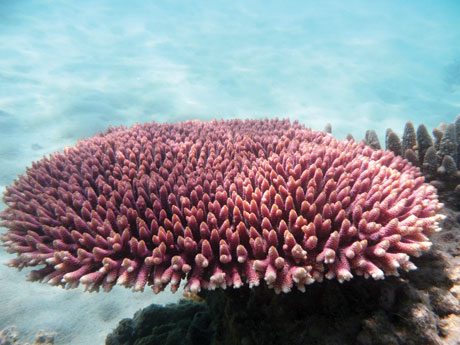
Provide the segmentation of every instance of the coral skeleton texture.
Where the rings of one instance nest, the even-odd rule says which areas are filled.
[[[148,284],[158,293],[169,284],[174,292],[185,279],[185,289],[194,293],[206,289],[259,285],[263,281],[277,292],[288,292],[295,286],[303,292],[306,285],[325,278],[346,281],[357,275],[381,279],[386,275],[398,275],[398,269],[411,270],[415,268],[409,256],[419,256],[432,246],[427,236],[438,229],[440,207],[434,187],[425,183],[418,168],[389,151],[376,150],[352,140],[337,141],[328,133],[314,131],[286,120],[214,121],[209,122],[191,121],[172,124],[148,124],[115,128],[36,162],[7,189],[3,199],[8,207],[0,214],[1,225],[9,229],[1,239],[8,252],[18,254],[9,264],[18,268],[40,265],[44,266],[31,272],[30,279],[71,288],[83,284],[89,291],[110,290],[116,283],[141,291]]]

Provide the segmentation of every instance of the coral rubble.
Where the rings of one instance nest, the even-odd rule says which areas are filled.
[[[13,325],[0,331],[0,345],[53,345],[54,343],[55,333],[41,331],[37,334],[33,343],[34,344],[25,343],[21,342],[18,333]]]

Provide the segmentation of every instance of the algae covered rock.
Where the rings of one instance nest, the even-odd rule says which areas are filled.
[[[106,345],[145,345],[149,344],[176,345],[200,344],[205,345],[210,344],[209,339],[214,333],[211,322],[211,315],[204,304],[188,301],[181,300],[178,304],[172,304],[164,306],[153,304],[137,312],[132,319],[125,319],[120,322],[116,330],[107,337],[106,341]]]

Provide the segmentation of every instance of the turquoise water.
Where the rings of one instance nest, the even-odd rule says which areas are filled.
[[[113,125],[155,121],[179,121],[188,119],[288,117],[320,130],[330,121],[336,137],[343,138],[348,132],[361,140],[366,129],[376,129],[382,142],[387,126],[400,134],[407,119],[432,129],[441,122],[451,122],[460,111],[460,1],[324,1],[320,2],[306,1],[195,1],[3,1],[0,6],[0,187],[7,185],[32,161]],[[114,291],[112,296],[95,297],[25,282],[23,276],[3,266],[0,270],[0,296],[7,296],[10,302],[1,306],[0,329],[12,323],[33,334],[40,328],[57,329],[70,334],[60,340],[75,344],[83,343],[82,333],[71,329],[90,327],[87,336],[91,339],[97,336],[100,342],[117,321],[153,301],[154,297]],[[76,322],[74,310],[84,304],[92,313],[92,327],[88,326],[88,317],[80,316]],[[120,295],[129,307],[115,309],[109,300],[120,301]],[[113,319],[108,320],[97,303],[106,303]],[[4,263],[8,257],[2,249],[0,259]],[[28,318],[28,306],[34,306]],[[37,302],[37,293],[44,303]],[[56,298],[63,303],[51,303]]]

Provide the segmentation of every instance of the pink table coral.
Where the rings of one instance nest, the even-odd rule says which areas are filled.
[[[271,120],[192,122],[170,124],[149,123],[128,128],[111,128],[106,133],[80,141],[77,145],[35,163],[8,188],[3,198],[8,207],[1,213],[2,225],[9,229],[2,237],[3,244],[9,252],[18,254],[9,264],[19,268],[38,265],[45,266],[31,272],[31,279],[72,288],[82,284],[89,290],[110,290],[116,283],[142,291],[147,283],[158,293],[169,284],[174,292],[184,278],[187,282],[185,289],[193,292],[208,289],[259,285],[262,280],[277,292],[288,292],[295,286],[303,292],[305,285],[328,278],[343,282],[358,274],[380,280],[386,275],[398,275],[398,269],[409,270],[416,268],[409,259],[429,249],[431,244],[427,236],[438,229],[437,224],[442,216],[435,214],[440,207],[434,187],[425,184],[418,168],[389,151],[374,150],[352,140],[337,141],[330,134],[311,130],[295,122]]]

